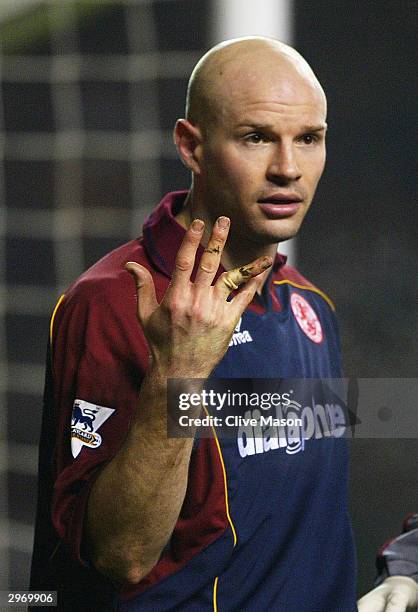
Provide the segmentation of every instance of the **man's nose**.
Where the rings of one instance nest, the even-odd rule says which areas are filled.
[[[296,155],[292,144],[282,143],[278,143],[270,162],[267,172],[267,176],[269,180],[295,181],[301,177],[301,172],[297,162]]]

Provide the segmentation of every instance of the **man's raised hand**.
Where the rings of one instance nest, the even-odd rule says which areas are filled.
[[[156,298],[154,283],[150,272],[138,263],[128,262],[125,267],[135,279],[137,290],[137,316],[150,348],[153,368],[163,376],[175,378],[207,378],[226,352],[235,326],[246,307],[251,301],[260,282],[259,275],[272,265],[272,257],[261,257],[250,263],[222,274],[213,287],[211,284],[219,267],[222,253],[228,234],[230,222],[227,217],[219,217],[214,225],[209,241],[201,258],[194,282],[190,281],[197,252],[204,230],[204,222],[198,219],[194,220],[187,231],[177,254],[172,279],[160,304]],[[228,296],[241,285],[245,285],[231,301],[227,301]]]

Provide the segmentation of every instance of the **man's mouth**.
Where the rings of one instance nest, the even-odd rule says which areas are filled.
[[[264,213],[270,218],[284,218],[292,216],[299,210],[303,200],[298,194],[292,193],[276,193],[258,200],[258,201]]]

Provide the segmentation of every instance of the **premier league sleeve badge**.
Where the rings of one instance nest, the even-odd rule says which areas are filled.
[[[74,402],[71,423],[71,448],[73,457],[76,458],[84,445],[90,448],[96,448],[100,446],[102,442],[102,437],[97,431],[101,426],[113,413],[114,409],[98,405],[77,398]]]

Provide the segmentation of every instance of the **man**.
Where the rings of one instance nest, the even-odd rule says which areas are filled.
[[[296,434],[283,439],[272,431],[257,439],[246,434],[237,439],[167,437],[167,383],[168,379],[249,378],[329,378],[341,375],[338,336],[332,302],[277,255],[277,243],[296,235],[311,204],[325,162],[326,96],[311,69],[296,51],[277,41],[254,37],[224,42],[205,55],[194,69],[189,85],[185,118],[176,123],[175,140],[181,159],[193,175],[190,191],[168,194],[143,226],[143,237],[113,251],[80,277],[60,301],[53,314],[41,454],[41,487],[31,588],[57,588],[60,610],[218,610],[355,611],[355,560],[347,507],[347,447],[344,439],[311,433],[293,445]],[[44,471],[54,450],[54,473]],[[200,415],[199,405],[189,414]]]

